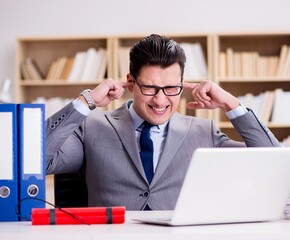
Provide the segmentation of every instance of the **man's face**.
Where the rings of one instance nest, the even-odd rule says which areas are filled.
[[[133,99],[134,101],[133,106],[138,115],[150,123],[155,125],[159,125],[165,123],[174,113],[177,109],[179,102],[180,98],[180,94],[176,96],[166,96],[161,89],[155,96],[147,96],[142,94],[138,85],[133,81]],[[180,67],[177,63],[166,68],[162,68],[159,66],[146,66],[142,67],[139,75],[136,80],[140,85],[152,85],[160,87],[169,86],[173,86],[180,85],[181,81],[181,72]]]

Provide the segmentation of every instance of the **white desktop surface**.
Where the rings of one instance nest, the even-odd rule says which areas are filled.
[[[144,212],[126,211],[126,222],[122,224],[79,225],[50,225],[34,226],[29,222],[0,222],[0,240],[31,240],[35,239],[48,240],[72,240],[77,239],[86,240],[118,239],[131,240],[149,240],[161,239],[172,240],[170,239],[179,240],[189,239],[208,240],[249,240],[247,239],[256,240],[269,240],[290,240],[290,220],[283,220],[272,222],[230,224],[172,227],[142,224],[131,220],[135,215],[140,214],[147,216],[162,216],[167,211],[148,211]]]

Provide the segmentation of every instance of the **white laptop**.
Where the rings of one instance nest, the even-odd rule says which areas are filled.
[[[135,216],[133,220],[147,223],[169,225],[175,226],[180,225],[215,224],[249,222],[269,221],[281,219],[288,199],[290,195],[290,148],[214,148],[210,149],[204,148],[195,151],[190,164],[174,210],[167,219],[163,214],[161,219],[157,216],[152,217],[153,211],[150,217],[142,218],[142,214]]]

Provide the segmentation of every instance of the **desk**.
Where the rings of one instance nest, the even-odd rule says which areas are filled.
[[[87,240],[87,239],[94,240],[112,239],[121,240],[164,240],[191,240],[195,239],[202,240],[249,240],[247,239],[256,240],[290,240],[290,220],[283,220],[275,222],[251,223],[235,224],[213,225],[194,226],[172,227],[149,225],[137,223],[131,220],[136,214],[151,215],[164,215],[165,211],[140,212],[130,211],[126,211],[126,224],[96,225],[58,225],[32,226],[30,222],[0,222],[0,239],[3,240],[40,240],[72,240],[76,239]]]

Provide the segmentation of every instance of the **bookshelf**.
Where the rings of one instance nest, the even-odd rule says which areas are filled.
[[[213,36],[214,62],[214,81],[222,87],[236,96],[243,96],[250,93],[255,96],[268,91],[275,92],[275,90],[280,88],[284,91],[290,91],[290,64],[287,71],[281,72],[279,68],[281,57],[282,46],[290,46],[290,33],[269,33],[251,34],[243,33],[241,34],[218,34]],[[271,114],[266,121],[263,120],[280,141],[290,135],[290,123],[283,123],[283,124],[272,122]],[[235,132],[225,115],[221,111],[217,111],[216,115],[216,119],[222,131],[234,138],[240,140],[239,136]],[[287,114],[287,105],[285,105],[283,114]],[[286,70],[287,64],[285,59],[283,62]],[[266,107],[270,108],[271,104]],[[290,51],[289,56],[290,59]]]
[[[68,79],[53,79],[47,78],[48,74],[53,62],[62,57],[72,58],[75,57],[78,52],[86,52],[89,48],[100,49],[106,49],[107,61],[105,77],[110,77],[112,73],[112,64],[111,60],[112,48],[111,39],[99,36],[78,36],[74,37],[23,37],[17,39],[16,54],[15,92],[16,102],[31,102],[40,97],[47,99],[55,97],[66,99],[75,98],[84,88],[92,88],[103,79],[91,79],[83,81],[68,81]],[[27,58],[32,59],[37,65],[43,76],[41,79],[24,79],[21,68],[23,63]]]
[[[93,88],[106,78],[125,81],[128,70],[128,51],[133,45],[146,35],[115,35],[113,36],[78,36],[56,37],[22,37],[17,39],[15,92],[16,102],[31,102],[40,97],[47,99],[56,97],[69,99],[74,98],[85,88]],[[190,77],[190,75],[185,76],[185,81],[198,82],[207,78],[213,81],[236,96],[242,96],[250,93],[255,96],[268,91],[274,91],[279,88],[285,91],[290,91],[290,51],[284,58],[289,70],[278,71],[282,52],[282,46],[290,47],[290,33],[235,33],[199,34],[164,34],[182,44],[185,49],[194,49],[191,51],[199,51],[195,55],[203,54],[203,60],[198,63],[206,65],[206,74]],[[68,81],[64,79],[46,79],[53,62],[62,57],[74,57],[78,52],[85,51],[91,48],[100,49],[106,49],[107,62],[106,71],[103,77],[99,79],[89,79],[85,81]],[[190,93],[185,90],[182,94],[182,99],[179,110],[181,113],[201,117],[211,118],[216,120],[221,130],[236,140],[241,140],[229,122],[224,113],[218,110],[208,110],[194,111],[185,109],[186,100],[191,99]],[[21,71],[21,64],[27,58],[34,59],[44,76],[43,79],[24,80]],[[290,135],[290,123],[274,123],[269,119],[266,123],[280,141]],[[121,104],[122,100],[112,104],[106,109],[114,109]],[[131,98],[131,94],[127,90],[123,100]],[[191,62],[188,56],[187,64]],[[288,110],[285,106],[285,115]]]

